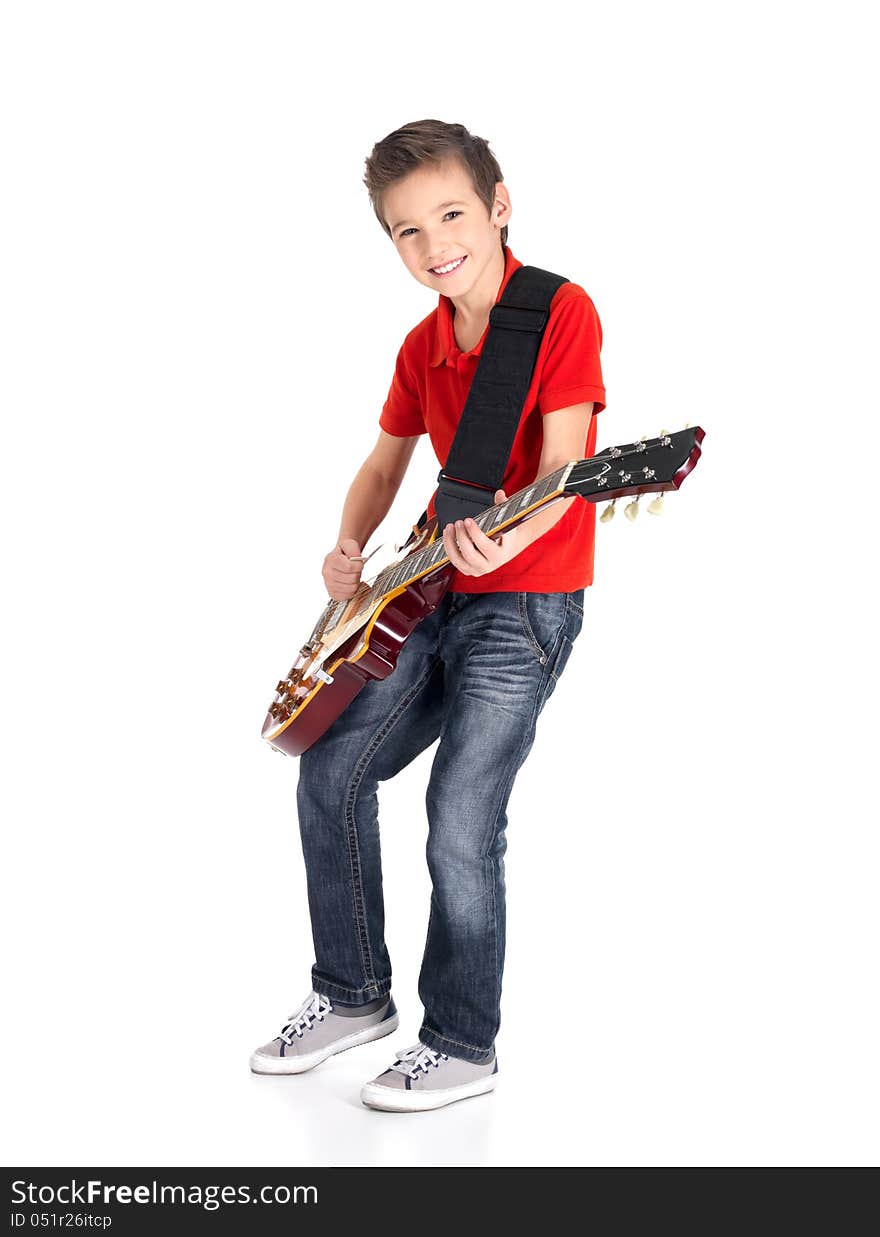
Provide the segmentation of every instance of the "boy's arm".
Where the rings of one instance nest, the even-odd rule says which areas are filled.
[[[396,437],[380,429],[377,443],[358,471],[349,489],[344,505],[340,525],[339,540],[353,538],[361,549],[387,514],[403,480],[419,436]]]
[[[450,561],[465,574],[480,575],[496,569],[514,557],[554,526],[568,510],[568,502],[576,497],[572,494],[502,534],[500,544],[488,537],[471,521],[459,532],[450,524],[444,528],[442,536]],[[536,480],[554,471],[570,460],[582,458],[594,402],[584,402],[542,415],[543,442]],[[502,491],[497,491],[495,502],[503,501]]]
[[[380,429],[377,443],[358,471],[349,488],[343,508],[337,545],[325,558],[322,573],[329,595],[337,600],[352,596],[357,589],[363,565],[360,561],[351,561],[351,556],[358,556],[369,538],[388,513],[405,474],[419,436],[397,437]]]
[[[546,476],[571,460],[582,458],[594,402],[586,402],[544,414],[542,418],[543,442],[536,480]],[[568,512],[568,502],[577,496],[572,494],[530,518],[517,528],[517,554],[526,548],[556,524]]]

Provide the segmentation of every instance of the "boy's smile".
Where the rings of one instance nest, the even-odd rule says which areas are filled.
[[[446,278],[457,270],[460,265],[466,260],[467,254],[451,259],[449,263],[441,267],[431,269],[429,273],[433,274],[439,278]]]
[[[509,195],[502,181],[495,185],[496,196],[490,213],[475,192],[469,171],[458,159],[450,158],[435,166],[420,166],[385,191],[382,208],[393,241],[407,269],[417,281],[430,288],[443,291],[455,304],[457,321],[464,327],[487,320],[504,272],[504,255],[500,240],[501,229],[508,224],[512,212]]]

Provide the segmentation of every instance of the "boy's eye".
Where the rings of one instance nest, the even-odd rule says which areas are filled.
[[[456,216],[462,213],[460,210],[450,210],[444,216],[444,221],[448,216],[452,215]],[[407,228],[400,232],[399,237],[402,238],[415,229]]]

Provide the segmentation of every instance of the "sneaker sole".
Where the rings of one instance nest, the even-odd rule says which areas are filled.
[[[307,1072],[332,1056],[364,1043],[382,1038],[394,1032],[398,1028],[399,1016],[395,1013],[390,1019],[376,1024],[362,1031],[345,1037],[321,1050],[297,1057],[269,1057],[256,1052],[251,1055],[250,1068],[252,1073],[271,1075],[289,1075]]]
[[[493,1074],[458,1087],[434,1091],[397,1091],[379,1084],[369,1083],[362,1088],[361,1099],[366,1106],[384,1111],[399,1112],[422,1111],[441,1107],[454,1102],[494,1090],[498,1076]]]

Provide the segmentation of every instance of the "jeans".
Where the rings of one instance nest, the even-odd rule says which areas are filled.
[[[582,625],[584,589],[569,593],[501,592],[474,594],[446,592],[439,605],[409,636],[389,677],[369,682],[343,713],[300,758],[297,802],[315,954],[313,989],[342,1004],[359,1005],[391,992],[391,965],[385,941],[377,794],[378,783],[391,778],[439,738],[425,797],[429,829],[426,853],[432,888],[427,937],[418,988],[425,1015],[418,1039],[438,1051],[480,1063],[491,1059],[498,1027],[505,946],[505,892],[506,808],[516,775],[533,745],[537,719],[563,671]]]

